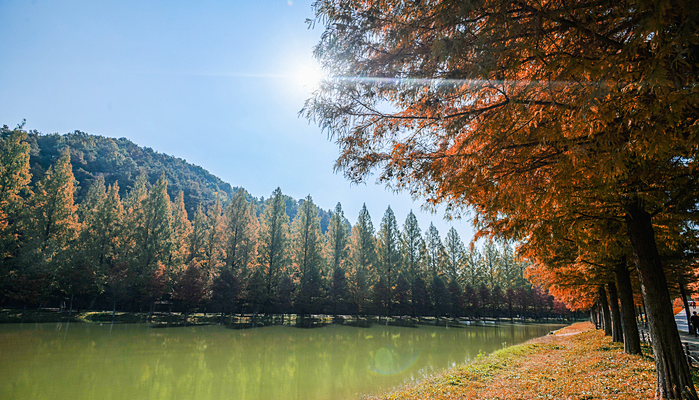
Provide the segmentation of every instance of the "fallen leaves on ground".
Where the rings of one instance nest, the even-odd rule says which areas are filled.
[[[558,331],[554,334],[532,340],[522,344],[506,348],[484,357],[480,357],[472,362],[447,371],[440,375],[390,393],[371,398],[388,400],[407,399],[500,399],[504,400],[521,399],[653,399],[655,394],[655,368],[652,360],[646,357],[623,354],[623,344],[613,342],[589,323],[577,323]]]

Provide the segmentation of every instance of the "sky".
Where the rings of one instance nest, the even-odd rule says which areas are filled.
[[[370,178],[366,184],[354,185],[332,169],[339,149],[316,125],[298,115],[312,88],[306,73],[317,68],[311,52],[324,30],[320,23],[310,30],[305,21],[313,18],[312,1],[263,0],[177,1],[98,1],[0,0],[0,124],[13,128],[26,119],[25,129],[64,134],[78,130],[91,134],[126,139],[202,167],[232,185],[242,187],[256,197],[267,197],[279,186],[283,193],[298,199],[311,195],[316,205],[330,210],[340,201],[346,216],[354,225],[363,203],[367,206],[376,230],[389,204],[401,228],[411,209],[416,215],[423,233],[433,221],[443,239],[452,225],[467,244],[474,234],[470,220],[445,221],[442,212],[432,214],[421,210],[422,200],[413,201],[408,193],[394,193]]]

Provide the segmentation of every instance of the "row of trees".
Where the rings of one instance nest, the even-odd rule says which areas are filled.
[[[305,104],[304,115],[318,123],[341,148],[336,166],[354,181],[362,181],[378,168],[380,179],[393,187],[427,199],[427,204],[445,204],[450,212],[473,211],[481,234],[517,240],[526,256],[537,262],[530,276],[573,304],[582,299],[618,306],[615,294],[619,292],[624,339],[634,340],[633,301],[628,276],[632,271],[638,278],[651,334],[657,374],[657,398],[697,398],[673,316],[668,287],[677,287],[675,278],[689,275],[698,249],[699,196],[697,131],[699,58],[699,9],[690,1],[517,1],[487,0],[475,2],[440,0],[426,2],[318,0],[314,5],[317,23],[326,28],[314,52],[329,77]]]
[[[64,151],[54,166],[31,188],[25,132],[19,128],[2,138],[3,153],[2,168],[2,280],[4,300],[20,304],[40,304],[52,299],[64,299],[83,307],[109,301],[114,309],[153,309],[158,302],[173,302],[187,312],[199,306],[224,312],[313,313],[434,316],[507,317],[564,313],[565,309],[545,293],[533,287],[522,277],[526,264],[516,259],[510,246],[487,243],[482,250],[466,247],[453,227],[443,240],[433,224],[423,234],[412,211],[400,229],[390,206],[386,211],[376,232],[366,206],[361,209],[356,225],[351,229],[339,202],[323,235],[318,209],[310,196],[300,202],[292,222],[289,218],[285,198],[280,189],[274,191],[259,215],[245,190],[239,189],[225,208],[220,200],[207,210],[200,207],[189,221],[181,191],[174,201],[168,196],[164,175],[151,187],[142,175],[122,200],[117,182],[107,186],[99,177],[89,188],[84,200],[78,205],[72,200],[75,190],[69,150]]]

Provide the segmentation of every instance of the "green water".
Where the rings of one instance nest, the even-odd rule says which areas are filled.
[[[198,399],[355,399],[367,394],[380,392],[473,358],[481,352],[488,352],[546,334],[558,326],[552,325],[514,325],[470,326],[463,328],[426,327],[413,328],[382,326],[359,328],[334,325],[309,330],[285,326],[275,326],[249,330],[233,330],[218,326],[155,329],[142,324],[111,325],[54,323],[50,324],[0,324],[0,399]]]

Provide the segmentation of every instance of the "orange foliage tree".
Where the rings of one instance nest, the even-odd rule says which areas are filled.
[[[696,120],[699,98],[697,89],[699,36],[698,32],[699,11],[688,0],[663,2],[525,1],[484,0],[476,3],[453,0],[410,2],[383,0],[316,1],[316,21],[326,26],[315,53],[325,69],[335,79],[327,79],[307,102],[302,113],[326,130],[341,148],[336,165],[352,181],[362,181],[375,169],[381,169],[380,180],[397,189],[425,197],[428,205],[446,204],[449,214],[459,215],[470,206],[482,234],[499,235],[527,242],[543,226],[562,226],[578,219],[617,221],[629,242],[645,298],[658,376],[657,397],[678,398],[685,392],[696,395],[673,319],[667,284],[655,240],[660,218],[692,218],[699,191],[696,176],[698,146]]]

